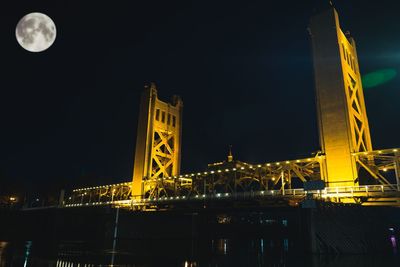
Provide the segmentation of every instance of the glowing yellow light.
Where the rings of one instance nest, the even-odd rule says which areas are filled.
[[[277,161],[276,165],[280,165],[279,161],[278,163]]]
[[[262,167],[260,166],[262,165],[257,165],[258,168]]]
[[[393,149],[393,152],[397,152],[399,150],[397,149]]]
[[[270,166],[272,164],[268,163],[267,166]]]
[[[383,171],[386,172],[387,170],[387,168],[383,168]]]
[[[289,164],[291,162],[287,161],[286,160],[286,164]]]
[[[17,199],[14,197],[10,197],[9,200],[11,201],[15,201]]]

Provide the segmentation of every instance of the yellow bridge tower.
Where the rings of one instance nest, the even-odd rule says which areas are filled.
[[[314,65],[319,133],[322,152],[326,158],[321,174],[328,186],[354,186],[358,184],[358,173],[356,161],[352,154],[372,150],[372,146],[363,92],[355,42],[348,34],[344,34],[340,28],[338,15],[335,9],[332,7],[327,10],[313,17],[310,24],[310,31],[312,42]]]
[[[159,100],[157,96],[156,85],[152,82],[150,86],[146,86],[141,98],[135,154],[132,188],[132,195],[134,198],[149,197],[157,197],[161,194],[165,194],[168,186],[171,182],[168,178],[178,175],[180,171],[180,164],[181,158],[180,154],[181,146],[182,117],[183,103],[180,97],[174,95],[170,104]]]

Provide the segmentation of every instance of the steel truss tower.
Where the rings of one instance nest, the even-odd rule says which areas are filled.
[[[156,85],[152,82],[150,86],[146,86],[141,98],[137,135],[132,187],[132,195],[134,198],[149,197],[155,197],[165,193],[167,189],[166,178],[178,175],[180,171],[181,150],[182,113],[183,107],[183,103],[180,97],[174,95],[171,103],[160,101],[157,96]]]
[[[353,153],[372,151],[372,146],[358,62],[355,42],[353,38],[343,33],[340,27],[338,15],[335,9],[333,7],[313,17],[310,24],[310,31],[312,42],[314,65],[319,133],[322,152],[327,157],[322,171],[323,177],[328,186],[353,186],[358,184],[358,168]]]

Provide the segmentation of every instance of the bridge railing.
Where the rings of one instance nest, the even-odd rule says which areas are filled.
[[[336,187],[328,187],[323,190],[322,189],[322,194],[330,195],[335,194],[341,194],[345,193],[349,194],[366,193],[364,194],[371,193],[378,193],[393,192],[397,192],[397,185],[391,184],[387,185],[362,185],[358,186]]]
[[[264,198],[270,198],[301,199],[306,197],[319,198],[338,198],[349,197],[390,196],[394,194],[398,195],[400,198],[400,193],[396,188],[397,185],[361,185],[363,186],[335,187],[327,187],[322,190],[318,190],[306,191],[302,188],[273,190],[267,190],[243,192],[229,193],[215,193],[191,195],[171,196],[166,196],[155,198],[140,198],[136,199],[132,198],[126,199],[106,199],[101,201],[94,199],[87,199],[83,202],[83,198],[73,201],[67,202],[65,207],[99,206],[102,205],[126,205],[133,206],[156,205],[172,202],[193,201],[243,200],[258,200]]]

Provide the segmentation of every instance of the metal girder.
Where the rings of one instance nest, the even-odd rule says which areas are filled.
[[[396,184],[399,184],[398,175],[398,168],[399,157],[398,152],[400,149],[393,148],[395,149],[374,150],[376,151],[365,152],[353,153],[353,157],[355,157],[357,163],[364,169],[375,179],[381,184],[386,185],[393,184],[394,181],[392,182],[388,180],[390,173],[394,171],[396,179]]]

